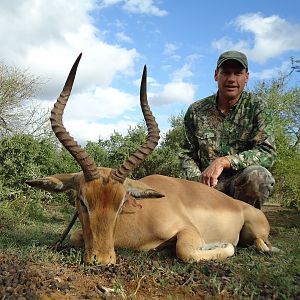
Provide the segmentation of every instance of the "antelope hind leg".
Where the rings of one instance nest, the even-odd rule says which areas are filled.
[[[254,242],[255,246],[258,251],[269,253],[284,253],[284,251],[276,247],[272,246],[270,242],[268,240],[266,241],[260,238],[257,238]]]
[[[244,212],[245,220],[245,224],[240,233],[240,240],[239,242],[243,245],[250,245],[254,244],[258,251],[267,253],[274,252],[278,252],[276,248],[271,246],[271,244],[268,239],[270,228],[269,222],[263,212],[259,210],[252,207],[248,207]]]
[[[254,244],[257,250],[263,252],[270,252],[272,248],[269,242],[267,240],[266,242],[261,238],[257,238],[254,240]]]
[[[229,243],[225,243],[205,244],[205,243],[195,228],[187,228],[180,231],[177,235],[176,250],[176,254],[178,258],[182,259],[184,261],[195,261],[220,259],[224,259],[234,255],[235,249],[233,245]]]

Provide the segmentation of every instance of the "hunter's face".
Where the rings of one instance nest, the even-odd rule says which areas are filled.
[[[228,60],[221,65],[215,72],[215,76],[214,77],[218,84],[219,96],[229,101],[232,100],[237,100],[240,96],[243,91],[246,84],[248,80],[249,74],[247,70],[237,61],[233,60]]]

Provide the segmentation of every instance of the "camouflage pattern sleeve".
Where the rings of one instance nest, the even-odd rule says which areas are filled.
[[[232,169],[237,170],[243,169],[251,165],[260,165],[268,169],[274,164],[276,156],[275,136],[273,126],[273,121],[272,114],[271,110],[267,106],[262,100],[257,108],[255,117],[256,121],[256,125],[252,137],[250,141],[254,148],[232,155],[225,156],[230,160]]]
[[[179,156],[181,160],[183,170],[185,179],[196,181],[200,181],[201,172],[199,168],[198,149],[197,147],[198,143],[193,133],[195,132],[193,117],[193,111],[191,105],[186,113],[184,118],[185,134],[185,139],[182,146],[183,150]]]

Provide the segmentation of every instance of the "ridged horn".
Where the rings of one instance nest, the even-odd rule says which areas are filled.
[[[140,89],[140,103],[144,118],[147,126],[148,132],[147,139],[145,143],[141,147],[141,148],[132,155],[126,160],[123,163],[119,168],[112,173],[112,177],[119,182],[123,183],[128,175],[141,163],[145,160],[148,155],[154,150],[158,143],[160,137],[159,134],[159,130],[158,125],[150,109],[147,98],[147,92],[146,88],[147,82],[147,69],[145,64],[143,72]]]
[[[50,118],[52,129],[56,136],[60,142],[70,153],[80,165],[85,177],[86,181],[90,181],[99,178],[100,176],[99,172],[95,163],[91,157],[87,153],[73,138],[66,129],[63,124],[62,118],[66,104],[71,93],[72,88],[76,74],[77,68],[82,55],[81,52],[80,54],[74,63],[69,74],[62,91],[55,104],[51,112],[51,116]]]

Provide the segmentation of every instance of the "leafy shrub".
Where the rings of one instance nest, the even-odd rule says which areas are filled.
[[[278,157],[273,169],[273,173],[276,181],[273,197],[277,202],[286,207],[292,207],[297,208],[300,212],[300,201],[299,197],[300,193],[300,153],[295,150],[290,144],[289,140],[287,140],[285,136],[279,134],[279,131],[277,131],[277,151]]]
[[[69,153],[68,155],[62,150],[57,148],[54,142],[50,138],[46,139],[38,140],[29,135],[21,135],[7,136],[0,139],[0,200],[9,199],[14,199],[29,191],[29,187],[25,183],[25,181],[34,178],[46,176],[57,173],[63,173],[70,170],[73,171],[76,164],[70,162]],[[33,192],[31,188],[31,193],[36,194],[39,192]]]
[[[275,133],[277,152],[277,160],[272,170],[276,181],[273,197],[275,200],[284,206],[293,207],[300,209],[300,160],[300,134],[300,89],[297,87],[290,87],[289,83],[290,75],[280,75],[279,77],[267,82],[260,82],[255,86],[253,91],[268,101],[269,105],[273,110]]]

